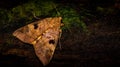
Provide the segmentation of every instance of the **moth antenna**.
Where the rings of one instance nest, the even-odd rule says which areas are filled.
[[[36,14],[32,12],[33,17],[36,19],[41,19],[35,15]]]
[[[53,6],[55,9],[58,15],[59,17],[60,15],[60,13],[57,9],[55,4],[53,4]]]

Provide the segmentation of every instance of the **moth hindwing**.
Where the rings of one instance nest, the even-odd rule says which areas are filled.
[[[63,18],[59,17],[55,17],[53,18],[46,18],[42,20],[40,20],[36,22],[34,22],[18,29],[13,33],[13,35],[22,41],[22,42],[32,44],[35,50],[35,52],[40,61],[44,64],[42,65],[47,65],[49,63],[53,56],[58,40],[60,33],[61,19]]]

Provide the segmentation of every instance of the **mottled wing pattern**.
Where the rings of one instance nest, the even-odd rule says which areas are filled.
[[[36,54],[43,64],[43,65],[47,65],[50,61],[54,53],[57,43],[59,36],[61,32],[60,25],[61,27],[61,17],[55,17],[53,18],[46,18],[42,20],[40,20],[36,22],[34,22],[25,26],[20,28],[13,33],[14,37],[15,36],[22,41],[26,43],[33,44],[33,46],[35,50],[35,52]]]

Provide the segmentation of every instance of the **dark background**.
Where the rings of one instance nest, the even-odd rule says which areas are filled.
[[[113,67],[120,66],[119,63],[120,65],[120,15],[119,11],[120,7],[120,3],[119,0],[62,0],[58,1],[52,0],[57,3],[61,3],[63,5],[68,4],[72,4],[77,11],[79,11],[78,7],[80,7],[79,4],[83,4],[82,8],[89,10],[92,15],[95,15],[95,17],[87,17],[84,19],[83,20],[87,26],[87,28],[90,32],[91,33],[87,34],[77,28],[70,28],[71,32],[64,30],[66,31],[63,31],[60,41],[62,48],[62,49],[59,48],[59,44],[57,47],[52,60],[51,61],[47,66],[48,67],[61,67],[65,66],[72,67],[107,67],[105,66]],[[2,49],[0,55],[0,65],[4,66],[3,67],[7,66],[12,67],[12,66],[17,67],[25,66],[30,67],[38,67],[43,66],[41,62],[39,61],[34,52],[34,50],[32,46],[28,44],[25,44],[20,41],[16,39],[16,41],[14,38],[14,42],[12,47],[7,45],[5,39],[9,38],[9,33],[2,33],[2,31],[1,30],[0,37],[0,44],[4,44],[4,46],[0,46]],[[29,2],[29,0],[0,0],[0,8],[9,10],[19,5]],[[106,8],[112,7],[115,11],[115,12],[108,14],[97,12],[96,9],[97,6],[100,6]],[[13,51],[15,50],[16,52]],[[48,0],[44,0],[46,1]]]

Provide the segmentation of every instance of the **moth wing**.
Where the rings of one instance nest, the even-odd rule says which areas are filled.
[[[44,31],[48,29],[49,25],[48,25],[52,18],[45,18],[45,19],[37,21],[38,22],[34,22],[25,26],[20,28],[16,30],[13,34],[15,36],[22,41],[26,43],[32,44],[32,42],[38,38]]]
[[[35,51],[35,52],[37,56],[41,61],[43,64],[43,65],[47,65],[50,61],[53,56],[57,43],[60,33],[61,19],[63,18],[59,17],[54,17],[56,18],[48,18],[41,20],[37,21],[39,22],[34,22],[25,26],[20,28],[13,33],[14,37],[15,36],[22,41],[26,43],[33,44]]]
[[[60,33],[60,29],[61,23],[60,25],[61,21],[61,18],[54,18],[54,21],[50,22],[53,23],[53,26],[52,26],[48,29],[44,32],[46,33],[43,33],[43,35],[39,37],[37,41],[36,40],[36,44],[33,45],[35,50],[35,52],[36,54],[43,64],[43,65],[47,65],[50,61],[53,56],[55,50],[58,40]]]

